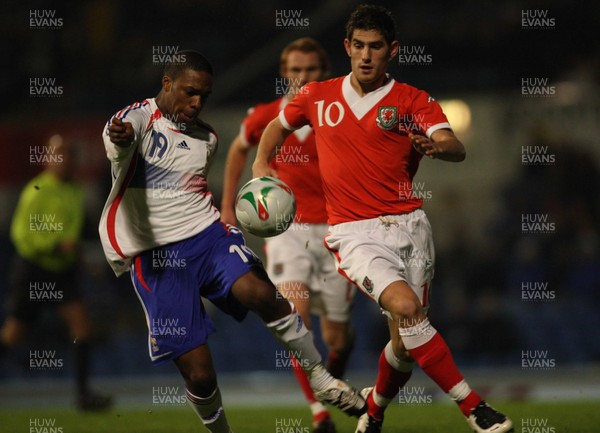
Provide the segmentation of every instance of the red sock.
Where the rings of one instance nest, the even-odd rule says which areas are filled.
[[[313,424],[315,427],[321,422],[331,418],[331,414],[327,411],[323,411],[313,415]]]
[[[387,399],[394,399],[400,388],[404,386],[412,375],[412,370],[407,372],[402,372],[397,370],[390,365],[386,358],[385,351],[385,347],[381,352],[378,364],[378,372],[374,390],[380,395]],[[367,413],[371,416],[379,420],[383,419],[384,412],[387,406],[379,406],[373,399],[373,395],[371,392],[367,399],[368,406]]]
[[[388,399],[393,399],[396,395],[401,387],[404,386],[411,376],[413,370],[406,372],[402,372],[397,370],[390,365],[386,358],[385,351],[385,347],[380,354],[378,365],[378,373],[375,386],[377,393]]]
[[[409,354],[419,365],[423,370],[443,391],[447,393],[464,379],[458,370],[449,348],[439,333],[436,333],[429,341],[418,347],[408,350]],[[472,390],[465,398],[457,402],[461,411],[465,416],[469,416],[472,410],[483,399]]]
[[[459,408],[463,414],[467,417],[471,414],[473,409],[483,400],[475,391],[471,391],[465,399],[461,401],[457,401]]]

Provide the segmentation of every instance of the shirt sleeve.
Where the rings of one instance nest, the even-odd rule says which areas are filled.
[[[417,130],[425,134],[429,139],[432,133],[440,129],[451,129],[450,124],[438,102],[426,92],[419,90],[412,104],[412,120]]]
[[[147,111],[141,108],[134,108],[137,104],[126,107],[115,114],[106,124],[103,131],[103,140],[107,155],[107,157],[110,161],[117,162],[122,160],[128,157],[134,149],[137,149],[137,145],[150,120],[150,117]],[[118,146],[111,141],[109,135],[109,128],[112,122],[115,117],[121,120],[125,123],[131,123],[134,131],[134,141],[128,146]]]
[[[272,119],[268,119],[261,112],[265,110],[258,110],[254,108],[248,110],[248,116],[243,121],[240,130],[241,143],[246,147],[256,146],[259,142],[265,128]]]
[[[310,124],[310,120],[308,116],[309,96],[312,88],[315,83],[309,83],[301,88],[294,98],[279,114],[279,118],[284,128],[293,131],[298,129],[306,125]]]

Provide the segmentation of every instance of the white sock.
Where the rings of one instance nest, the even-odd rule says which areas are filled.
[[[431,340],[437,332],[435,328],[430,323],[426,317],[423,321],[414,326],[406,328],[399,327],[399,334],[406,349],[409,350],[422,346]]]
[[[292,310],[290,314],[280,319],[266,324],[267,327],[275,336],[290,352],[298,361],[300,365],[307,373],[310,378],[315,367],[321,364],[322,358],[314,344],[312,333],[306,327],[302,319],[291,302]]]
[[[309,376],[309,380],[312,390],[321,390],[329,387],[329,384],[336,380],[321,364],[314,367]]]
[[[396,370],[402,372],[408,372],[412,370],[414,365],[414,361],[406,361],[396,356],[393,350],[391,339],[387,344],[384,349],[385,358],[388,363]]]
[[[228,423],[222,404],[221,394],[218,386],[209,397],[203,398],[196,396],[186,389],[186,396],[188,403],[199,417],[208,430],[212,433],[234,433]]]
[[[457,384],[448,391],[449,396],[455,401],[459,402],[463,400],[471,393],[471,389],[464,379]]]

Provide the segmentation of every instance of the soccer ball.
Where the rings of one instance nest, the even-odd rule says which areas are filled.
[[[296,203],[294,195],[289,186],[279,179],[267,176],[253,179],[246,183],[240,190],[236,199],[235,210],[237,219],[242,227],[249,232],[260,237],[270,237],[278,235],[288,229],[294,218],[296,210]]]

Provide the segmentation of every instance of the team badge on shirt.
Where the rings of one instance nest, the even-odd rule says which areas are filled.
[[[381,129],[388,130],[394,129],[396,125],[398,120],[397,113],[397,106],[383,106],[378,108],[378,115],[376,120],[377,124]]]
[[[284,267],[283,263],[275,263],[273,271],[274,275],[280,275],[283,273]]]
[[[373,284],[372,280],[370,280],[366,275],[362,283],[363,286],[368,293],[372,293],[374,287]]]

